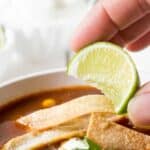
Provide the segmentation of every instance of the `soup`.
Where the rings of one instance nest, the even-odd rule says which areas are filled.
[[[75,147],[71,149],[100,150],[100,147],[106,149],[116,149],[120,150],[139,149],[150,150],[150,134],[149,130],[141,130],[134,127],[125,114],[118,115],[114,112],[114,108],[111,100],[101,93],[98,89],[88,86],[74,86],[72,87],[67,87],[56,89],[41,93],[39,93],[21,98],[14,103],[8,105],[1,110],[0,123],[0,149],[5,150],[30,150],[34,149],[41,150],[70,150],[70,147],[75,146]],[[95,142],[93,145],[93,141]]]
[[[56,105],[63,103],[74,98],[79,97],[84,95],[93,94],[100,94],[100,91],[95,88],[88,86],[75,86],[73,87],[68,87],[57,89],[52,90],[47,92],[39,93],[25,97],[21,98],[21,99],[16,101],[16,103],[10,104],[6,107],[1,110],[0,114],[0,147],[10,139],[19,135],[21,135],[27,132],[27,129],[24,127],[20,125],[16,124],[15,120],[20,117],[28,114],[35,111],[36,110],[45,108],[46,107],[42,105],[46,105],[46,103],[44,104],[44,102],[50,99],[54,100]],[[55,104],[51,105],[54,106],[54,105]]]

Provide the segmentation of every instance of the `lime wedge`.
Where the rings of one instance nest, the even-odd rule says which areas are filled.
[[[115,110],[118,113],[122,113],[126,111],[126,109],[129,99],[132,97],[136,90],[139,82],[138,77],[138,76],[135,65],[128,53],[126,52],[120,47],[114,44],[107,42],[99,42],[84,48],[78,53],[75,55],[71,61],[68,66],[68,71],[67,69],[68,74],[81,79],[102,90],[102,91],[108,98],[112,100],[113,104],[114,104]]]

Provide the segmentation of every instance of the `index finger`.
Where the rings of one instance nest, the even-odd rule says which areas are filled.
[[[91,43],[101,40],[108,40],[112,38],[118,31],[128,27],[130,25],[138,20],[148,13],[149,13],[149,6],[148,1],[150,0],[124,0],[126,1],[118,0],[111,0],[113,1],[107,0],[103,0],[105,1],[99,1],[89,12],[83,21],[82,21],[73,37],[72,41],[71,46],[72,49],[77,51],[81,48]]]

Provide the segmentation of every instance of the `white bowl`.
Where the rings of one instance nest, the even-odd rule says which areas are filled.
[[[15,100],[20,98],[26,96],[36,93],[44,91],[48,91],[48,90],[66,86],[81,85],[85,84],[84,82],[69,76],[66,74],[65,69],[60,69],[58,70],[53,70],[45,72],[41,72],[34,74],[22,77],[5,83],[0,85],[0,108],[9,103],[15,101]]]
[[[67,86],[80,85],[84,85],[86,84],[82,81],[78,79],[76,79],[67,75],[65,69],[56,69],[54,70],[47,71],[45,72],[41,72],[24,76],[19,78],[17,78],[8,82],[6,82],[2,84],[0,84],[0,108],[9,103],[15,101],[15,100],[25,96],[27,96],[35,93],[42,92],[57,88]],[[144,83],[147,81],[149,81],[150,74],[146,73],[143,72],[142,79],[142,83]]]

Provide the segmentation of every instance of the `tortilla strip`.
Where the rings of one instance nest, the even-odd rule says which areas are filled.
[[[80,137],[84,136],[85,132],[84,130],[65,130],[55,129],[57,130],[52,130],[40,132],[31,132],[26,134],[22,136],[17,137],[12,139],[8,142],[6,143],[2,149],[3,150],[30,150],[44,146],[48,144],[56,143],[56,142],[70,138],[76,136]]]
[[[56,127],[57,128],[62,129],[66,129],[69,130],[67,129],[74,130],[79,130],[83,129],[87,131],[88,125],[89,125],[89,121],[91,116],[91,114],[89,115],[85,115],[81,117],[74,119],[66,123],[62,124],[61,125]]]
[[[20,118],[16,121],[19,123],[29,127],[32,129],[41,130],[54,127],[61,124],[78,117],[81,116],[94,112],[113,112],[113,106],[110,100],[108,100],[105,96],[101,95],[87,95],[89,96],[85,96],[77,98],[63,104],[46,109],[40,110],[23,117]]]
[[[105,119],[102,114],[98,113],[93,113],[90,119],[90,121],[87,133],[87,137],[95,142],[104,148],[104,150],[108,149],[127,150],[150,150],[150,136],[144,134],[131,129],[125,127]]]
[[[41,147],[61,141],[75,136],[80,137],[84,136],[88,126],[90,115],[86,116],[73,120],[54,129],[52,129],[45,131],[41,131],[43,132],[36,131],[30,132],[21,136],[14,138],[9,141],[3,146],[2,150],[30,150]]]

